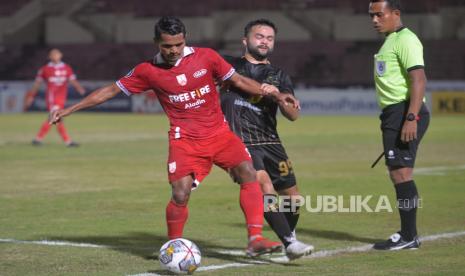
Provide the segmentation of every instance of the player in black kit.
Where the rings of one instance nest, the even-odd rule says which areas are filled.
[[[288,207],[296,201],[291,199],[300,196],[296,184],[296,180],[292,166],[279,137],[276,129],[277,125],[276,113],[278,108],[285,117],[293,122],[299,115],[299,110],[291,105],[279,104],[268,97],[251,97],[247,94],[234,87],[223,87],[221,95],[221,106],[231,129],[241,138],[247,147],[252,157],[254,166],[257,171],[257,177],[261,185],[264,196],[265,210],[264,217],[285,246],[287,257],[292,260],[312,253],[313,246],[296,240],[295,229],[299,216],[298,206],[292,206],[283,212],[279,210],[277,193],[286,196],[284,200],[289,201],[283,205]],[[245,56],[238,58],[225,57],[227,61],[241,74],[249,77],[261,83],[267,83],[276,86],[281,93],[289,93],[294,94],[293,87],[290,77],[280,69],[270,64],[268,56],[273,50],[276,31],[276,26],[270,21],[263,18],[249,22],[246,26],[244,32],[243,44],[245,48]]]

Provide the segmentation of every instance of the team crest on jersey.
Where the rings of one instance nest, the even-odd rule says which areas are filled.
[[[179,84],[179,85],[184,86],[187,84],[187,79],[185,74],[181,74],[181,75],[176,76],[177,80]]]
[[[168,164],[169,173],[174,173],[176,170],[176,162],[172,162]]]
[[[386,70],[386,62],[384,61],[376,61],[376,71],[378,76],[383,76]]]

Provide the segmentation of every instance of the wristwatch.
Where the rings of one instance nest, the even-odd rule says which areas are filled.
[[[419,116],[414,114],[415,113],[408,113],[406,117],[406,120],[409,121],[419,121],[420,117]]]

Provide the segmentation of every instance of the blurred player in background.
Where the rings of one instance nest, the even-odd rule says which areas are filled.
[[[378,102],[383,111],[380,117],[383,140],[384,155],[391,180],[395,187],[401,223],[401,229],[386,241],[375,244],[373,248],[383,250],[416,249],[421,245],[417,237],[416,214],[418,206],[418,193],[413,177],[413,170],[418,146],[429,125],[430,116],[424,101],[426,78],[424,69],[423,48],[422,44],[416,35],[402,24],[401,17],[401,6],[399,0],[370,0],[369,11],[373,25],[377,32],[385,35],[384,43],[375,57],[375,69],[374,76]]]
[[[246,252],[251,256],[278,251],[282,249],[281,243],[269,241],[262,236],[263,216],[262,194],[250,156],[241,140],[230,130],[224,118],[219,101],[219,96],[214,82],[220,80],[230,83],[254,95],[266,95],[280,102],[296,105],[297,102],[293,96],[279,93],[276,87],[267,84],[261,85],[255,81],[237,74],[232,66],[211,49],[188,47],[185,40],[186,29],[183,23],[175,17],[162,17],[155,26],[155,40],[160,52],[151,60],[141,63],[114,84],[98,89],[78,103],[66,109],[55,111],[52,116],[52,122],[59,122],[61,118],[81,109],[93,106],[105,102],[123,91],[126,95],[137,94],[152,89],[157,95],[162,106],[170,121],[169,142],[169,155],[167,164],[168,176],[172,189],[172,197],[166,208],[166,218],[169,239],[182,237],[185,223],[188,217],[187,205],[192,188],[197,186],[209,172],[214,163],[226,170],[230,170],[240,182],[240,204],[246,220],[249,242]]]
[[[38,72],[34,83],[32,87],[26,94],[24,106],[26,110],[32,105],[34,98],[38,91],[42,82],[45,81],[47,86],[46,90],[45,99],[48,111],[51,113],[57,110],[64,108],[66,102],[68,90],[68,82],[72,84],[77,91],[82,95],[85,95],[85,90],[76,79],[76,77],[71,67],[62,61],[63,53],[57,49],[52,49],[49,53],[49,58],[50,62],[40,68]],[[37,146],[42,145],[42,141],[48,132],[51,126],[48,119],[42,125],[40,129],[32,143],[32,144]],[[57,125],[57,129],[61,137],[68,147],[78,147],[77,143],[73,142],[67,132],[63,122],[59,122]]]
[[[240,137],[247,147],[252,157],[254,167],[257,171],[257,176],[264,194],[265,211],[264,216],[266,220],[283,243],[286,249],[286,255],[291,259],[295,259],[311,253],[314,246],[300,242],[296,239],[295,230],[299,216],[298,206],[285,212],[279,211],[277,194],[289,196],[283,200],[290,201],[285,205],[289,206],[293,202],[292,197],[300,196],[296,184],[296,180],[292,166],[277,132],[277,109],[279,108],[284,116],[292,122],[299,117],[299,109],[281,102],[276,102],[271,98],[247,94],[239,88],[232,86],[222,88],[221,99],[221,105],[231,129]],[[293,85],[289,76],[279,68],[271,64],[268,58],[273,50],[277,31],[275,25],[270,21],[263,18],[249,22],[245,27],[244,34],[242,41],[245,48],[245,56],[238,58],[227,58],[237,72],[262,83],[268,83],[277,87],[281,93],[293,95]]]

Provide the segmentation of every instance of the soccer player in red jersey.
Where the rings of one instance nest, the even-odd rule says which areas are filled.
[[[60,50],[56,49],[52,49],[49,53],[49,63],[41,67],[38,72],[34,83],[31,89],[26,95],[25,100],[25,110],[30,107],[39,89],[42,82],[45,81],[47,86],[45,98],[48,111],[51,113],[59,109],[63,109],[66,101],[68,90],[68,82],[72,84],[81,95],[85,95],[85,90],[76,79],[76,77],[71,67],[62,61],[62,54]],[[79,145],[72,141],[62,121],[61,123],[57,123],[57,129],[61,137],[68,147],[75,147]],[[36,137],[32,142],[33,145],[41,145],[43,140],[50,128],[50,125],[47,119],[42,125]]]
[[[292,95],[279,93],[276,87],[265,84],[261,85],[255,81],[237,74],[232,66],[212,49],[191,47],[186,46],[185,36],[186,32],[184,24],[176,17],[162,17],[155,26],[155,41],[160,51],[152,60],[141,63],[114,84],[98,89],[78,103],[64,110],[57,110],[52,114],[51,123],[56,123],[73,112],[105,102],[122,92],[128,95],[140,93],[152,89],[157,95],[162,106],[170,121],[169,140],[169,154],[167,163],[168,175],[172,190],[172,197],[166,208],[166,219],[169,239],[182,238],[184,225],[188,216],[187,205],[192,188],[196,187],[209,172],[213,164],[232,172],[240,184],[240,204],[246,220],[249,240],[247,254],[253,256],[282,250],[281,243],[270,241],[262,236],[263,216],[263,207],[262,194],[250,156],[241,140],[230,131],[220,107],[219,96],[215,85],[216,81],[227,82],[251,94],[270,97],[277,101],[297,106],[298,102]]]

